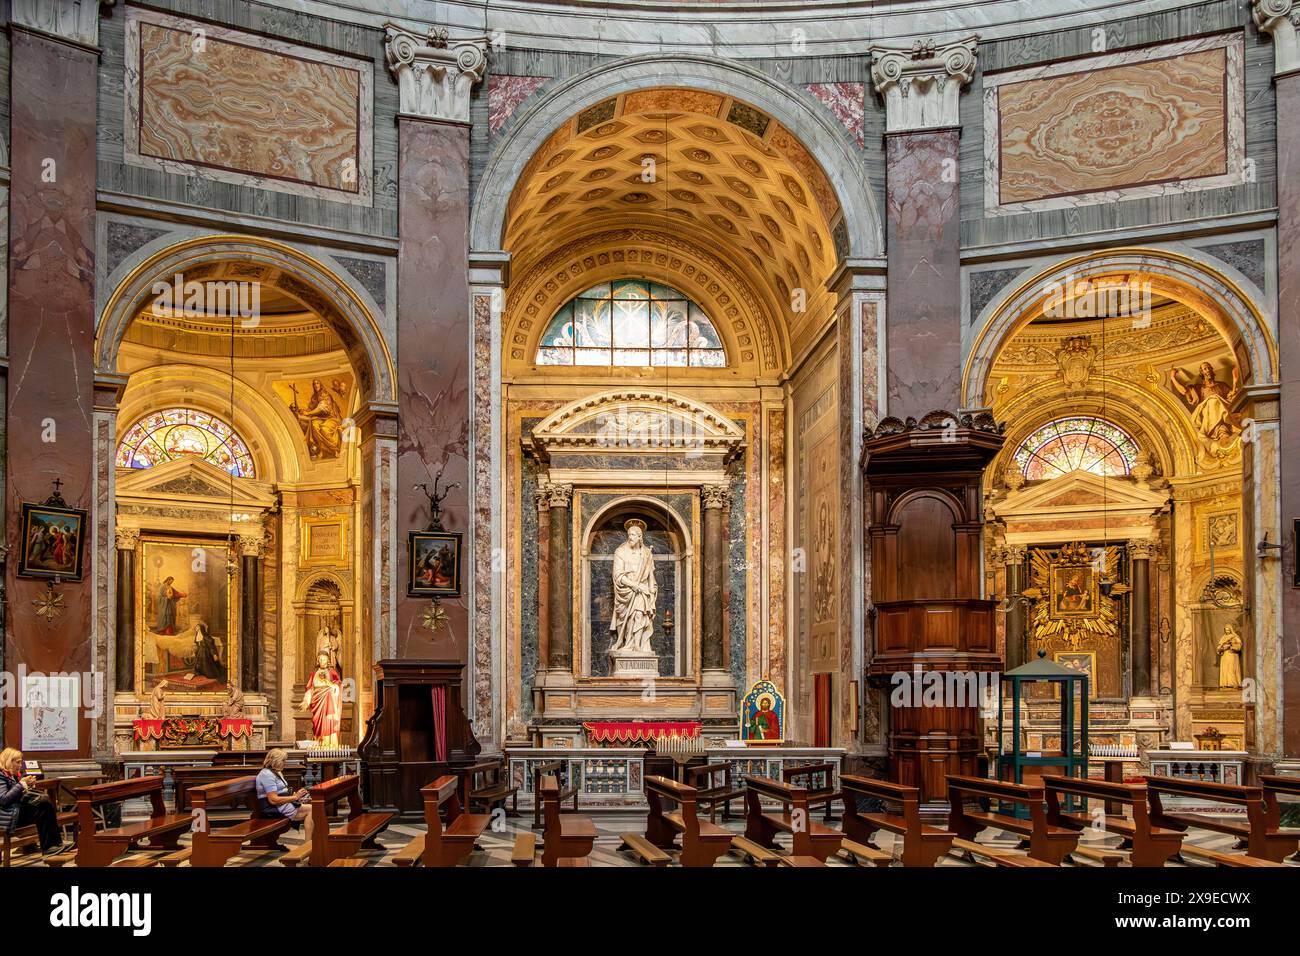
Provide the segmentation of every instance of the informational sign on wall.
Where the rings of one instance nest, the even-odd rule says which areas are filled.
[[[51,675],[26,675],[23,682],[22,749],[26,752],[69,751],[78,749],[79,708],[81,693],[79,674],[55,674]]]

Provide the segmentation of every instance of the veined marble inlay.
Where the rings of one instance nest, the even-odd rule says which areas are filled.
[[[1198,189],[1219,188],[1244,181],[1244,101],[1241,36],[1219,36],[985,76],[985,204],[988,215],[1059,208]]]
[[[810,83],[804,87],[835,115],[861,149],[865,145],[865,84],[859,82]]]
[[[372,191],[372,66],[364,61],[181,18],[131,8],[127,11],[124,152],[127,163],[248,186],[369,205]]]

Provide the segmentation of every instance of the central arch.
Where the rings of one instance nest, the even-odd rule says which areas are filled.
[[[794,90],[758,70],[711,56],[654,53],[601,65],[564,81],[526,110],[512,125],[490,157],[475,198],[470,227],[471,250],[487,252],[501,249],[507,226],[508,203],[529,162],[555,130],[556,124],[603,100],[627,92],[663,88],[702,89],[734,97],[771,115],[805,146],[833,187],[843,212],[846,247],[840,250],[841,257],[882,257],[884,245],[881,221],[862,163],[842,129],[822,110],[797,95]]]

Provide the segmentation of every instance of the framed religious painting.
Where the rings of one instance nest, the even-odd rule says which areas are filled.
[[[226,692],[231,674],[238,674],[238,645],[235,614],[238,580],[226,540],[218,537],[141,537],[137,614],[139,693],[145,693],[162,683],[167,691]]]
[[[59,506],[23,502],[21,514],[21,548],[18,571],[19,577],[38,578],[57,578],[67,581],[81,581],[83,574],[84,537],[87,511]]]
[[[1092,617],[1096,615],[1099,603],[1098,584],[1092,565],[1057,565],[1051,569],[1050,582],[1050,615],[1057,619],[1073,617]]]
[[[785,716],[785,700],[771,681],[764,679],[755,683],[741,703],[740,724],[740,737],[750,745],[767,744],[774,745],[784,742]]]
[[[408,537],[408,564],[409,568],[408,593],[413,596],[438,597],[461,597],[462,553],[463,534],[459,532],[433,531],[411,531]]]

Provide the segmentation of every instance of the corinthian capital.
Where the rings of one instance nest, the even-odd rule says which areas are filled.
[[[887,132],[899,132],[960,125],[958,103],[961,87],[970,82],[975,70],[978,36],[972,36],[940,46],[932,39],[917,41],[908,47],[873,45],[869,47],[873,85],[886,102]]]
[[[544,487],[544,492],[547,498],[549,508],[568,508],[571,503],[573,488],[571,484],[555,482],[548,482]]]
[[[1253,19],[1260,31],[1270,34],[1273,40],[1275,55],[1275,75],[1282,75],[1300,69],[1300,6],[1292,0],[1252,0]]]
[[[141,532],[137,529],[131,529],[119,528],[114,531],[115,537],[115,545],[117,550],[123,550],[134,551],[139,542]]]
[[[264,535],[241,535],[239,539],[240,552],[242,556],[257,557],[262,556],[266,544]]]
[[[730,500],[730,490],[728,486],[719,484],[702,485],[701,492],[702,505],[706,509],[721,509],[726,507]]]
[[[434,120],[469,123],[470,90],[481,79],[486,63],[487,37],[449,41],[446,30],[432,28],[422,37],[388,23],[385,44],[387,65],[399,84],[400,113]]]

